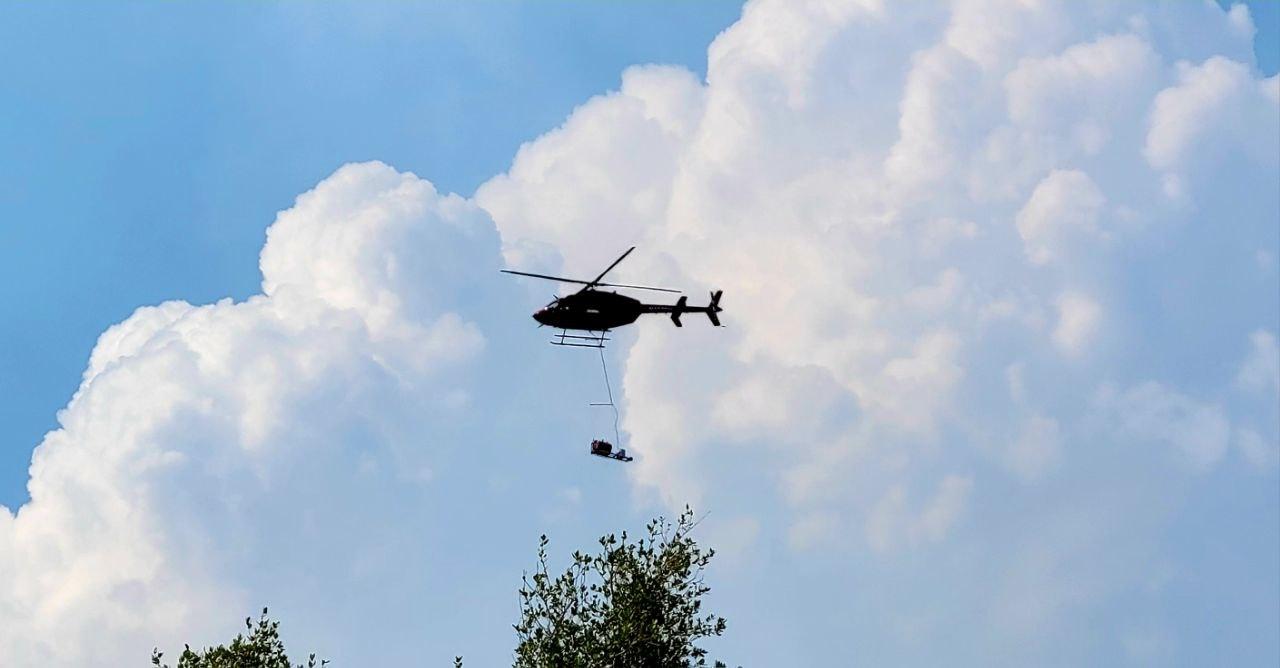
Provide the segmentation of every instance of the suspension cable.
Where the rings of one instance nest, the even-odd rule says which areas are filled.
[[[611,388],[611,383],[607,369],[607,365],[605,359],[604,348],[602,345],[599,349],[602,369],[606,385],[609,401],[608,405],[613,408],[614,417],[615,444],[620,447],[621,443],[619,428],[619,412],[614,400]],[[596,406],[602,404],[592,404]]]

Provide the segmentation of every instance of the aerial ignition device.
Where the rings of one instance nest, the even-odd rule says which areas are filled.
[[[688,313],[701,313],[706,315],[714,326],[720,326],[718,315],[722,310],[718,304],[723,292],[719,290],[712,292],[708,306],[688,306],[686,296],[681,295],[675,304],[646,304],[635,298],[598,288],[608,287],[676,293],[680,291],[663,288],[602,282],[603,278],[634,250],[633,245],[594,279],[589,281],[502,269],[504,273],[582,285],[577,292],[557,298],[532,315],[539,324],[562,330],[552,342],[556,345],[583,347],[604,347],[610,330],[633,323],[643,314],[667,314],[678,328],[682,326],[681,316]],[[569,334],[570,330],[587,334]]]
[[[719,303],[723,291],[712,291],[708,306],[688,306],[686,296],[680,296],[675,304],[647,304],[629,296],[599,289],[604,287],[676,293],[680,291],[663,288],[602,282],[603,278],[634,250],[633,245],[594,279],[589,281],[502,269],[504,273],[582,285],[577,292],[557,298],[533,314],[533,318],[543,326],[550,326],[562,330],[550,343],[556,345],[599,349],[602,369],[609,398],[608,403],[592,403],[591,406],[608,406],[614,410],[615,442],[620,442],[618,410],[613,398],[603,349],[610,330],[633,323],[643,314],[668,314],[676,327],[682,327],[681,316],[688,313],[704,313],[715,327],[721,326],[718,315],[722,310]],[[611,442],[599,439],[591,442],[590,453],[596,456],[624,462],[633,460],[622,447],[616,450]],[[570,330],[586,334],[569,334]]]

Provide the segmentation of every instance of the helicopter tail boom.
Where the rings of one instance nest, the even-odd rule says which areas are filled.
[[[706,306],[688,306],[686,297],[682,295],[674,305],[656,304],[642,304],[642,312],[649,313],[667,313],[676,327],[682,327],[681,316],[688,313],[701,313],[706,314],[711,323],[717,327],[722,326],[717,314],[723,310],[719,305],[719,301],[724,291],[716,291],[711,293],[711,302]]]

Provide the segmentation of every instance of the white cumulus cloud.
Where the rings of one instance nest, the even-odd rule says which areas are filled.
[[[1098,220],[1106,199],[1088,175],[1077,170],[1055,170],[1045,177],[1035,188],[1025,206],[1017,214],[1016,225],[1031,260],[1038,264],[1045,264],[1064,251],[1063,246],[1070,243],[1074,237],[1103,237]]]
[[[836,549],[857,563],[865,551],[921,556],[944,544],[998,552],[994,564],[1041,564],[1044,544],[1027,533],[1044,523],[1089,521],[1048,512],[1051,494],[1092,493],[1119,500],[1114,515],[1135,517],[1135,531],[1106,531],[1126,557],[1109,561],[1080,546],[1083,564],[1030,570],[1024,586],[1066,592],[1075,567],[1093,569],[1090,587],[1036,611],[1036,625],[971,631],[1008,662],[1099,658],[1064,648],[1063,620],[1084,610],[1101,611],[1137,572],[1128,556],[1164,549],[1170,515],[1147,512],[1189,478],[1221,465],[1239,407],[1226,402],[1242,320],[1277,316],[1275,283],[1228,278],[1254,270],[1257,249],[1273,246],[1277,216],[1275,79],[1260,78],[1253,64],[1249,12],[1201,3],[1150,5],[1076,2],[802,3],[750,2],[741,19],[713,43],[704,84],[666,69],[634,68],[623,74],[621,89],[582,105],[560,128],[523,146],[508,172],[480,188],[475,199],[494,216],[509,260],[532,248],[556,248],[565,271],[587,273],[633,242],[641,248],[625,275],[691,289],[725,289],[724,331],[643,321],[627,359],[625,425],[636,453],[636,488],[675,506],[689,499],[737,508],[740,490],[776,495],[776,505],[751,503],[799,551]],[[1164,485],[1128,490],[1124,478],[1150,462],[1180,462]],[[894,648],[876,654],[891,663],[937,661],[942,655]],[[922,614],[886,624],[885,636],[930,626]],[[958,604],[1002,609],[993,592],[968,591]],[[1189,348],[1198,352],[1195,374],[1180,366]],[[601,173],[616,177],[607,187],[591,186]]]
[[[1058,318],[1053,333],[1053,342],[1067,352],[1079,353],[1097,333],[1102,319],[1101,307],[1092,299],[1084,295],[1070,291],[1058,296],[1057,303]]]
[[[742,663],[845,664],[851,644],[869,664],[1113,664],[1135,637],[1190,639],[1186,663],[1275,663],[1275,635],[1232,642],[1207,633],[1199,609],[1276,625],[1275,603],[1253,581],[1275,582],[1275,547],[1222,557],[1186,545],[1239,540],[1239,524],[1274,526],[1275,338],[1280,297],[1274,280],[1259,280],[1260,253],[1274,253],[1280,208],[1276,79],[1257,74],[1248,12],[1207,3],[1016,2],[890,3],[757,0],[709,48],[706,81],[680,68],[644,65],[624,71],[619,89],[584,102],[561,125],[522,147],[510,167],[465,199],[378,163],[344,166],[276,218],[262,254],[263,293],[241,303],[147,307],[102,335],[80,388],[33,457],[29,504],[0,512],[0,663],[82,666],[90,656],[132,661],[138,650],[223,629],[213,617],[274,592],[302,610],[327,602],[339,620],[307,637],[334,637],[349,658],[377,632],[396,640],[455,622],[465,604],[509,611],[510,587],[454,592],[423,563],[488,582],[512,551],[467,547],[465,563],[439,560],[457,526],[481,516],[494,537],[530,531],[512,518],[554,522],[607,504],[615,489],[564,466],[546,466],[545,506],[530,501],[530,462],[553,456],[524,434],[559,425],[567,374],[519,346],[507,313],[521,289],[493,279],[495,265],[591,276],[630,244],[640,246],[615,279],[688,288],[695,304],[710,289],[724,289],[725,329],[649,318],[613,341],[623,363],[623,422],[635,505],[708,509],[707,531],[739,549],[721,591]],[[1257,516],[1206,523],[1204,514],[1225,506],[1256,508]],[[1225,454],[1233,442],[1252,467],[1242,473]]]
[[[431,437],[415,424],[417,413],[447,425],[471,392],[457,372],[484,349],[485,338],[457,309],[470,278],[456,270],[467,263],[493,264],[497,247],[486,215],[465,199],[438,194],[428,182],[377,163],[345,166],[278,216],[262,255],[263,293],[246,301],[195,306],[175,301],[141,309],[100,336],[79,389],[32,457],[29,501],[14,512],[0,507],[0,663],[29,666],[121,665],[144,660],[150,646],[199,638],[257,604],[253,573],[286,576],[287,565],[267,557],[273,550],[296,548],[291,563],[323,573],[333,565],[307,557],[327,534],[332,555],[358,560],[382,522],[357,525],[357,507],[381,513],[388,494],[371,491],[368,482],[346,478],[358,468],[369,474],[380,463],[391,475],[390,487],[413,485],[438,451],[405,444],[404,436]],[[344,510],[331,495],[339,487],[366,498]]]

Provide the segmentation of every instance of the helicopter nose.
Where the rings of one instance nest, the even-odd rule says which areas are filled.
[[[543,308],[545,309],[540,309],[534,313],[532,317],[541,324],[546,324],[547,309]]]

